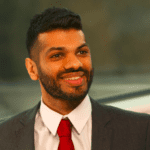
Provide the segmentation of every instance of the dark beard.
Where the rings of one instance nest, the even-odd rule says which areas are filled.
[[[71,102],[72,101],[79,101],[83,100],[89,91],[90,88],[93,80],[94,69],[92,68],[90,72],[90,73],[86,70],[84,70],[81,68],[78,69],[78,71],[82,71],[84,72],[87,79],[87,90],[83,91],[83,90],[80,86],[74,87],[76,91],[79,91],[80,95],[75,93],[68,93],[61,90],[61,85],[59,84],[58,86],[55,79],[52,78],[54,77],[49,77],[42,71],[40,67],[39,67],[38,71],[39,73],[39,77],[42,84],[47,93],[53,97],[53,98],[58,99],[69,101]],[[74,72],[76,71],[71,71]]]

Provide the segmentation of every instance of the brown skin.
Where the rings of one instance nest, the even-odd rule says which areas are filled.
[[[42,33],[38,35],[38,43],[40,43],[39,65],[29,58],[26,58],[25,61],[26,68],[32,80],[39,80],[41,88],[43,102],[51,109],[63,115],[65,115],[69,113],[79,105],[87,94],[91,85],[93,76],[93,70],[92,66],[90,50],[88,46],[84,46],[79,49],[76,48],[86,43],[84,33],[80,30],[70,29],[66,30],[58,29],[48,32]],[[84,73],[82,85],[78,86],[73,86],[65,82],[64,78],[61,77],[68,74],[73,72],[72,71]],[[47,51],[52,47],[62,47],[66,48],[62,50],[54,50],[47,53]],[[37,49],[34,46],[33,49]],[[36,47],[38,47],[36,43]]]

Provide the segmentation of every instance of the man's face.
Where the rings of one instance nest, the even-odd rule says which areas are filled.
[[[81,30],[70,29],[68,30],[56,30],[40,34],[38,37],[38,41],[41,43],[42,47],[41,51],[39,55],[39,64],[38,68],[39,80],[41,84],[47,93],[56,99],[67,100],[67,101],[82,100],[87,94],[91,85],[93,77],[93,70],[92,66],[90,50],[85,41],[84,34]]]

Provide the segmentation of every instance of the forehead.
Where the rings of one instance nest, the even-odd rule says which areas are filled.
[[[44,50],[51,47],[57,47],[62,46],[68,48],[73,48],[77,47],[86,42],[84,34],[82,30],[77,30],[73,29],[65,30],[60,29],[58,30],[59,29],[39,34],[38,39],[38,40],[42,46]]]

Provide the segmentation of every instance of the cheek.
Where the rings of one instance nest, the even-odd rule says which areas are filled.
[[[92,63],[90,58],[83,61],[83,66],[84,66],[89,70],[91,70],[92,66]]]
[[[45,68],[46,68],[46,70],[47,74],[56,79],[58,77],[58,73],[59,75],[61,71],[62,73],[63,68],[63,65],[59,63],[60,64],[54,63],[50,63],[52,64],[47,64]]]

